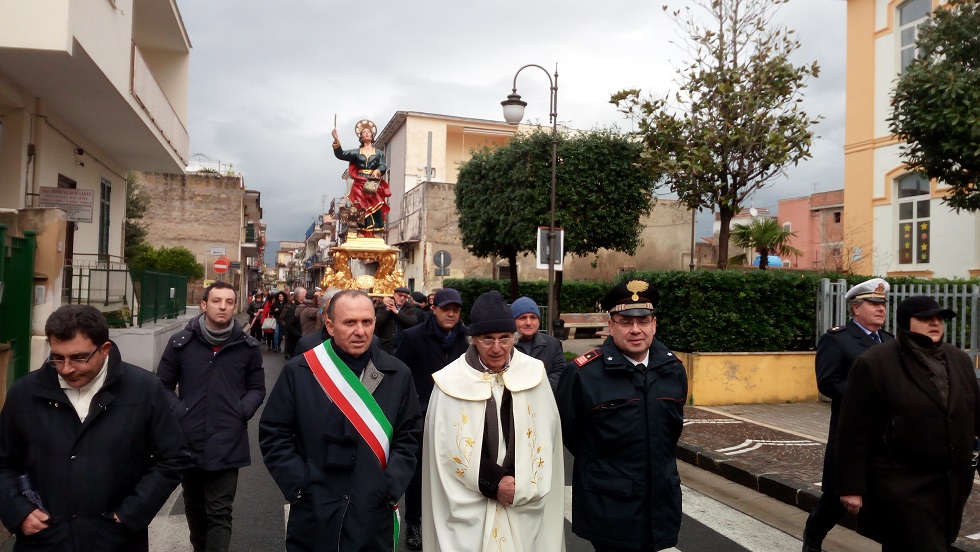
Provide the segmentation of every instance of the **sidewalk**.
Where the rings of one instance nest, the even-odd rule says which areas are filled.
[[[807,403],[738,405],[711,407],[689,406],[685,408],[685,426],[676,453],[678,459],[755,490],[805,511],[811,510],[819,499],[823,457],[830,418],[830,403]],[[980,552],[980,483],[974,487],[965,511],[960,534],[953,548],[963,552]],[[601,345],[602,339],[563,340],[564,350],[581,354]],[[856,528],[856,517],[847,515],[841,525],[852,529]],[[835,536],[833,530],[827,540]]]

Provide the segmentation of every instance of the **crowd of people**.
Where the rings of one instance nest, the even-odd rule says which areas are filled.
[[[245,301],[246,323],[235,321],[240,301],[231,285],[217,281],[205,290],[200,313],[170,338],[154,373],[124,362],[101,313],[88,305],[68,305],[55,310],[44,326],[51,353],[43,366],[13,384],[0,413],[0,520],[16,537],[15,550],[121,551],[148,550],[148,525],[178,484],[194,551],[228,551],[239,470],[251,463],[247,424],[266,400],[257,426],[263,462],[289,505],[286,550],[392,551],[397,547],[402,518],[407,549],[435,551],[562,551],[565,546],[565,450],[572,456],[572,532],[591,542],[597,552],[663,550],[677,545],[683,508],[674,449],[682,432],[688,389],[685,367],[657,337],[659,290],[643,279],[628,279],[613,287],[600,303],[609,316],[608,336],[602,346],[567,362],[560,341],[541,332],[540,308],[530,297],[507,303],[496,290],[480,295],[470,306],[466,325],[459,291],[446,287],[425,295],[397,287],[392,296],[372,297],[360,290],[304,289],[255,294]],[[956,537],[977,464],[980,391],[968,355],[944,341],[944,321],[956,315],[925,295],[906,298],[897,307],[897,337],[884,332],[888,282],[874,278],[848,291],[849,323],[828,332],[818,341],[815,364],[819,390],[832,400],[831,428],[824,464],[823,497],[805,524],[803,551],[815,552],[846,510],[859,515],[861,532],[882,543],[882,551],[946,551]],[[288,361],[266,398],[262,345],[269,352],[282,352]],[[397,509],[404,496],[404,518]]]

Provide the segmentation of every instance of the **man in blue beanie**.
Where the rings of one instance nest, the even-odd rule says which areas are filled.
[[[539,360],[544,364],[552,390],[556,391],[565,363],[564,353],[560,340],[539,331],[540,327],[539,307],[531,298],[524,296],[514,301],[511,307],[519,334],[519,339],[515,344],[518,350],[530,356]]]

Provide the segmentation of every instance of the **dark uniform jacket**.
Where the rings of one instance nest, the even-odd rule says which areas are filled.
[[[259,423],[260,445],[266,466],[286,499],[291,503],[285,548],[289,551],[340,550],[346,552],[391,550],[393,545],[392,507],[403,494],[414,473],[423,421],[410,372],[402,362],[382,351],[373,343],[370,349],[371,363],[365,368],[362,380],[391,424],[393,432],[387,469],[382,471],[380,463],[367,444],[337,407],[333,405],[315,378],[304,356],[298,355],[286,364],[268,399]]]
[[[649,365],[645,371],[638,370],[620,352],[609,337],[601,348],[587,353],[566,366],[557,397],[565,446],[574,455],[572,528],[574,533],[598,545],[631,550],[665,549],[676,545],[681,521],[681,492],[675,457],[675,447],[683,427],[683,406],[687,396],[687,379],[683,364],[664,346],[655,339],[650,350]]]
[[[433,374],[464,354],[469,346],[467,342],[467,328],[461,322],[457,322],[455,338],[449,350],[445,352],[442,347],[442,340],[435,329],[436,320],[433,315],[426,322],[405,330],[394,355],[411,369],[422,412],[425,412],[434,386]]]
[[[561,341],[553,337],[537,331],[533,337],[529,350],[525,353],[543,362],[546,369],[548,378],[553,391],[557,391],[558,384],[565,367],[565,359]],[[514,346],[524,352],[524,348],[516,344]]]
[[[196,467],[208,470],[217,470],[239,468],[251,464],[246,422],[255,414],[265,398],[265,379],[260,344],[256,339],[245,334],[237,321],[228,340],[217,350],[202,337],[200,325],[202,316],[190,320],[184,329],[173,335],[163,353],[157,372],[167,391],[170,403],[178,419],[194,458]]]
[[[398,344],[396,340],[400,337],[400,333],[422,322],[425,318],[422,310],[406,301],[399,313],[393,313],[382,304],[376,308],[376,319],[375,334],[380,338],[382,349],[389,354],[393,353]]]
[[[0,520],[16,537],[15,551],[55,550],[65,552],[124,552],[148,550],[147,527],[179,483],[190,462],[189,452],[159,380],[152,373],[122,361],[118,350],[113,345],[103,386],[92,399],[88,416],[83,424],[60,385],[55,367],[48,364],[20,379],[10,388],[0,418]],[[27,473],[46,510],[53,519],[48,528],[30,536],[19,535],[21,523],[36,507],[18,492],[17,477]],[[112,521],[115,513],[122,523]]]
[[[939,344],[945,357],[949,383],[948,406],[944,406],[937,387],[929,378],[929,369],[917,360],[903,342],[908,336],[901,331],[900,338],[874,348],[858,358],[851,370],[840,416],[838,461],[841,495],[859,495],[863,497],[863,506],[859,513],[859,529],[861,533],[898,550],[922,551],[943,550],[957,538],[965,504],[972,488],[975,470],[971,463],[980,426],[980,390],[970,358],[961,350],[947,343]]]
[[[840,410],[849,374],[854,361],[871,347],[878,344],[858,325],[853,320],[849,320],[846,325],[834,328],[825,333],[818,342],[815,360],[815,366],[818,388],[821,393],[832,400],[830,426],[823,468],[822,492],[837,495],[837,471],[836,467],[837,449],[837,432]],[[879,335],[883,343],[894,339],[892,335],[880,330]]]

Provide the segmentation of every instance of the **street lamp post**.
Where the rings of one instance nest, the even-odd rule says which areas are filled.
[[[544,67],[534,64],[529,64],[522,67],[516,72],[513,80],[512,93],[507,96],[507,100],[502,101],[504,119],[510,124],[517,125],[523,118],[527,103],[521,100],[521,96],[517,94],[516,81],[519,74],[528,67],[535,67],[540,69],[549,77],[550,89],[550,118],[552,126],[551,169],[550,212],[548,235],[548,292],[547,335],[554,335],[554,325],[556,317],[555,291],[554,287],[555,273],[555,202],[557,151],[557,107],[558,75],[556,67],[553,77]]]

